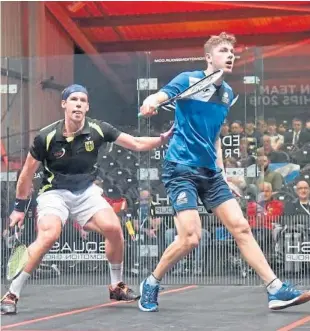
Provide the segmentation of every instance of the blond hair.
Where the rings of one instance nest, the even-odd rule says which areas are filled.
[[[235,46],[236,40],[235,36],[231,34],[227,34],[226,32],[223,32],[218,35],[214,35],[209,38],[204,45],[204,52],[206,53],[210,53],[212,49],[213,48],[223,43],[229,43]]]

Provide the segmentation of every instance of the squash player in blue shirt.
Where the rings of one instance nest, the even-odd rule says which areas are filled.
[[[140,310],[148,312],[158,311],[158,295],[160,282],[164,275],[180,260],[191,252],[198,244],[201,237],[201,222],[197,209],[197,199],[200,198],[207,210],[211,210],[222,222],[234,237],[239,248],[245,259],[261,278],[266,285],[269,308],[275,310],[282,309],[310,301],[310,291],[305,292],[299,290],[287,283],[282,283],[273,272],[253,236],[248,222],[245,218],[227,183],[223,169],[221,145],[219,137],[220,129],[227,115],[234,96],[232,89],[222,78],[211,87],[187,99],[178,100],[175,105],[175,123],[174,134],[170,142],[164,161],[162,179],[175,211],[175,223],[178,234],[177,239],[166,249],[153,273],[142,282],[140,286],[141,297],[139,301]],[[232,72],[235,58],[234,47],[236,40],[234,36],[223,32],[217,36],[213,36],[205,43],[204,48],[207,69],[181,73],[158,92],[147,97],[140,109],[141,115],[147,117],[157,114],[156,106],[183,91],[191,85],[211,73],[219,69],[224,70],[224,76]]]

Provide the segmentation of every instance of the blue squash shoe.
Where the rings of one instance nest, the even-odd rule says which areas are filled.
[[[146,278],[140,285],[140,292],[141,296],[139,300],[139,308],[141,311],[148,312],[157,312],[158,310],[158,295],[160,288],[159,284],[153,285],[148,284]]]
[[[278,292],[274,294],[269,294],[268,292],[268,300],[269,308],[272,310],[279,310],[287,308],[293,306],[302,304],[307,302],[310,301],[310,291],[302,291],[295,288],[295,286],[288,283],[283,283],[283,284],[281,288]]]

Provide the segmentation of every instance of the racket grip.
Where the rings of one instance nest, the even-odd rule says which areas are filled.
[[[135,234],[132,224],[133,223],[129,220],[125,223],[126,225],[126,227],[130,236],[134,236]]]
[[[16,239],[18,239],[18,231],[19,233],[18,229],[19,231],[17,223],[14,227],[14,234]]]

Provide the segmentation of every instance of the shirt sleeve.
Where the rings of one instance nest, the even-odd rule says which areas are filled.
[[[104,141],[107,142],[112,142],[116,141],[119,136],[121,133],[122,132],[110,124],[105,122],[101,122],[101,129],[104,135]]]
[[[187,73],[181,73],[173,79],[165,86],[159,91],[164,92],[171,98],[177,95],[185,90],[188,86],[188,76],[185,74]]]
[[[39,135],[37,135],[34,139],[29,151],[33,158],[37,160],[42,162],[45,158],[46,154],[46,151],[43,139],[44,138]]]

